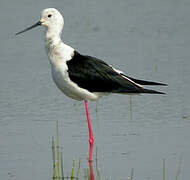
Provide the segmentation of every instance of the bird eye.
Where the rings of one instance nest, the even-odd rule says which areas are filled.
[[[52,15],[50,14],[48,15],[49,19]]]

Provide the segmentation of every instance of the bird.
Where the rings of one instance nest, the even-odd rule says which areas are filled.
[[[57,87],[67,96],[75,100],[84,101],[89,131],[89,141],[90,145],[89,156],[89,161],[92,161],[93,146],[94,142],[94,137],[92,129],[88,104],[88,101],[97,101],[100,97],[111,94],[116,94],[131,95],[144,93],[149,94],[165,94],[165,93],[150,89],[144,88],[144,85],[160,85],[164,86],[168,84],[158,82],[148,81],[133,78],[127,75],[121,71],[116,69],[112,66],[108,64],[104,61],[98,58],[87,55],[84,55],[80,53],[72,47],[64,43],[61,38],[64,25],[64,18],[58,10],[54,8],[45,8],[41,14],[41,18],[38,22],[31,26],[15,34],[18,35],[25,32],[38,26],[43,26],[46,28],[45,43],[45,48],[51,65],[51,69],[52,77]]]

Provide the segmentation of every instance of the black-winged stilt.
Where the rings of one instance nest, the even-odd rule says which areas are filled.
[[[87,118],[88,122],[89,132],[89,142],[90,144],[89,161],[92,161],[92,154],[93,150],[94,138],[91,125],[90,116],[88,105],[88,100],[96,100],[102,96],[113,93],[126,94],[137,94],[141,93],[158,94],[164,94],[164,93],[149,89],[144,88],[143,85],[166,85],[166,84],[154,82],[135,79],[125,75],[122,71],[117,70],[103,61],[94,57],[79,54],[76,50],[62,42],[61,37],[62,32],[64,24],[64,20],[62,16],[59,11],[53,8],[43,9],[40,21],[28,28],[24,30],[16,33],[16,35],[20,34],[33,28],[41,25],[46,27],[47,30],[46,35],[46,48],[48,56],[50,61],[52,73],[52,77],[54,81],[57,86],[64,94],[73,99],[78,100],[84,100],[85,104]]]

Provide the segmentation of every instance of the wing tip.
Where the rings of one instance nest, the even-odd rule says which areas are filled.
[[[139,93],[141,93],[154,94],[167,94],[164,92],[157,91],[155,90],[147,89],[143,89],[143,91]]]
[[[159,82],[149,81],[145,80],[137,79],[127,76],[123,74],[122,73],[123,76],[128,78],[138,84],[143,85],[155,85],[164,86],[168,86],[168,84]]]
[[[152,86],[153,85],[157,85],[164,86],[168,86],[168,84],[162,83],[153,82]]]

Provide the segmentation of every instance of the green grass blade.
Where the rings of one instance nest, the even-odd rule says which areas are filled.
[[[62,179],[64,179],[64,174],[63,161],[63,152],[61,152],[61,171]]]
[[[79,164],[77,172],[76,179],[79,179],[80,168],[81,164],[81,159],[79,159]]]
[[[54,138],[52,135],[52,151],[53,165],[53,178],[54,180],[56,176],[55,171],[55,145]]]
[[[98,129],[100,126],[99,120],[98,107],[98,101],[96,101],[95,111],[96,117],[96,121]]]
[[[130,180],[133,180],[134,174],[134,167],[133,169],[132,167]]]
[[[162,179],[165,180],[166,178],[166,170],[165,163],[165,159],[163,159],[163,172],[162,177],[163,175]]]
[[[87,180],[88,180],[88,178],[87,169],[85,167],[84,172],[84,179]]]
[[[97,169],[97,180],[101,180],[100,173],[100,169],[98,167]]]
[[[131,121],[133,117],[132,108],[132,96],[130,94],[130,119]]]
[[[59,154],[59,138],[58,125],[58,119],[56,122],[56,127],[57,141],[57,161],[56,166],[57,164],[56,169],[56,174],[58,178],[60,177],[59,168],[60,162],[59,164],[60,159]]]
[[[92,179],[91,178],[91,176],[89,168],[87,168],[87,174],[88,180]]]
[[[59,179],[60,178],[59,173],[59,163],[57,161],[55,170],[56,172],[56,179]]]
[[[98,167],[98,147],[96,146],[95,158],[96,170]]]
[[[73,160],[73,164],[71,174],[71,180],[75,179],[74,178],[74,174],[75,164],[75,160]]]
[[[176,180],[180,180],[179,179],[181,173],[181,169],[182,159],[180,158],[178,166],[178,172],[177,170]]]

